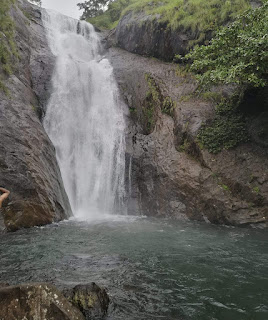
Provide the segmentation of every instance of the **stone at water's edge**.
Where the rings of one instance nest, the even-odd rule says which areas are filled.
[[[78,285],[72,289],[67,290],[63,291],[63,293],[67,299],[75,305],[83,314],[87,320],[89,320],[95,317],[102,317],[106,315],[108,310],[109,304],[109,297],[105,290],[97,286],[94,282],[86,285]]]
[[[57,320],[83,320],[85,319],[81,312],[76,308],[52,285],[43,283],[39,283],[35,284],[27,284],[0,288],[0,319],[3,320]]]
[[[12,191],[9,199],[5,201],[3,209],[5,224],[8,231],[14,231],[18,229],[47,224],[65,219],[72,214],[68,199],[64,189],[60,172],[56,159],[55,150],[41,123],[40,118],[44,112],[45,105],[50,93],[50,80],[53,70],[54,58],[48,47],[45,30],[42,24],[40,8],[30,5],[26,0],[18,0],[18,7],[12,7],[11,14],[16,25],[16,32],[15,39],[19,52],[20,59],[15,65],[15,73],[4,81],[9,91],[9,97],[0,89],[0,185]],[[0,67],[0,76],[2,72]]]

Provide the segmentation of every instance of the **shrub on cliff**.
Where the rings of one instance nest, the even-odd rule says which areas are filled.
[[[238,108],[244,93],[246,89],[254,87],[263,87],[267,86],[268,72],[267,74],[268,58],[268,1],[265,0],[262,6],[254,9],[252,8],[247,10],[232,23],[228,27],[222,28],[208,46],[198,46],[184,58],[192,60],[190,70],[197,73],[196,77],[199,82],[199,88],[202,90],[210,85],[225,84],[237,84],[239,89],[239,94],[231,99],[223,101],[217,107],[215,119],[211,122],[203,125],[197,137],[200,144],[213,153],[217,153],[224,149],[228,149],[234,147],[240,143],[248,141],[249,137],[245,115]]]
[[[248,9],[231,24],[228,27],[222,28],[208,46],[198,46],[185,57],[194,61],[192,62],[190,70],[197,73],[197,79],[202,87],[212,84],[218,84],[222,83],[226,84],[235,83],[246,87],[250,86],[259,87],[263,87],[267,85],[268,47],[268,1],[265,0],[262,6],[254,9]]]

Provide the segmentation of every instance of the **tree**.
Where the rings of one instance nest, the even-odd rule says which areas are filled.
[[[78,3],[77,6],[78,6],[80,10],[84,10],[83,15],[82,13],[81,19],[84,20],[88,18],[92,18],[97,16],[103,13],[107,7],[108,5],[112,0],[88,0],[90,1],[86,1],[83,3]]]
[[[231,24],[227,27],[222,28],[208,46],[198,46],[185,57],[193,61],[190,67],[190,70],[197,73],[197,78],[202,87],[212,84],[228,83],[235,83],[246,87],[250,86],[257,87],[263,87],[267,85],[268,45],[268,1],[264,0],[262,6],[254,9],[248,9]]]

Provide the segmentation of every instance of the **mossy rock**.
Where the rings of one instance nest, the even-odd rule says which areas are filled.
[[[102,317],[106,315],[108,310],[110,300],[108,295],[105,289],[101,288],[93,282],[90,284],[82,285],[78,285],[73,288],[74,289],[66,290],[63,292],[66,298],[75,306],[81,311],[87,320],[97,317]]]
[[[84,320],[84,315],[68,301],[57,288],[50,284],[46,283],[31,283],[29,284],[22,284],[13,286],[9,286],[6,284],[0,286],[0,319],[11,320],[17,320],[22,319],[33,320],[37,319],[42,320],[53,320],[57,319],[64,320]]]

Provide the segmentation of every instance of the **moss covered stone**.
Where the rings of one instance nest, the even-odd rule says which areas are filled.
[[[234,101],[223,99],[217,107],[215,119],[208,123],[202,126],[197,137],[200,146],[206,148],[209,152],[213,153],[217,153],[224,149],[229,149],[238,145],[239,143],[248,141],[249,137],[246,125],[246,121],[242,113],[238,111],[237,107],[239,100],[236,106]]]
[[[109,302],[109,298],[105,290],[101,288],[93,282],[91,284],[83,285],[78,285],[72,289],[64,291],[64,294],[67,299],[82,312],[86,320],[91,319],[97,317],[102,317],[106,315],[108,310]]]
[[[163,95],[159,86],[155,78],[150,74],[146,73],[145,78],[148,85],[148,89],[145,100],[143,101],[142,110],[142,119],[144,129],[146,134],[151,133],[154,128],[156,122],[157,116],[157,112],[158,110],[170,116],[173,116],[173,112],[175,108],[176,104],[169,96],[165,96]]]

